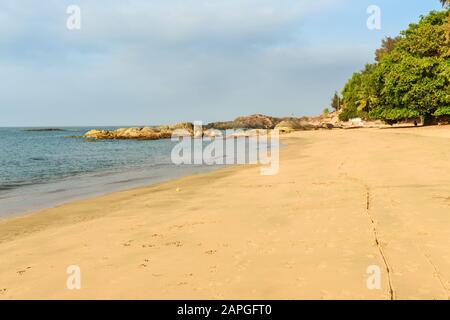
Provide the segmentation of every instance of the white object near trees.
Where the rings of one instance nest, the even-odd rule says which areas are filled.
[[[362,126],[360,127],[364,126],[364,121],[360,118],[352,118],[354,119],[350,119],[350,125],[353,126]]]

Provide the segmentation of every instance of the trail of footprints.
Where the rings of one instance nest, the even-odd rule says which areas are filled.
[[[177,240],[173,241],[163,242],[164,235],[156,233],[151,235],[151,238],[155,241],[151,243],[146,243],[136,244],[143,248],[159,248],[163,246],[170,247],[174,247],[176,248],[183,247],[184,244],[180,241]],[[175,225],[169,228],[170,229],[177,228],[181,228],[185,226],[190,226],[204,224],[204,222],[196,222],[198,223],[193,223],[182,225]],[[138,266],[141,268],[147,268],[151,260],[147,258]],[[134,244],[134,240],[131,239],[121,244],[126,247],[132,247]],[[218,251],[212,249],[204,252],[207,255],[215,255]],[[199,243],[198,246],[202,246],[202,243]],[[162,276],[160,275],[153,275],[156,276]]]

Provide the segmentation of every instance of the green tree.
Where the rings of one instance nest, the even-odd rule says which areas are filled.
[[[373,119],[381,119],[389,123],[394,123],[406,119],[423,118],[425,123],[429,123],[435,117],[450,115],[450,34],[449,9],[438,12],[432,12],[428,15],[421,18],[419,22],[411,25],[396,38],[389,38],[383,41],[382,46],[376,53],[377,60],[375,64],[367,65],[364,70],[353,75],[344,87],[343,92],[343,101],[344,107],[340,115],[341,120],[357,116]]]
[[[392,52],[396,45],[399,41],[402,38],[398,37],[392,38],[393,37],[388,37],[384,39],[383,38],[381,48],[377,49],[375,53],[375,59],[378,63],[379,62],[381,61],[383,57]]]
[[[341,120],[346,121],[352,118],[359,117],[367,119],[369,111],[379,104],[380,94],[379,96],[380,88],[380,82],[377,64],[369,64],[360,72],[354,73],[351,79],[346,84],[342,92],[343,98],[343,109],[339,116]]]
[[[402,57],[399,61],[395,61],[397,55],[393,55],[383,61],[379,67],[382,74],[383,87],[380,93],[380,99],[382,102],[375,106],[369,113],[370,117],[386,120],[389,122],[394,122],[406,119],[422,117],[428,123],[432,122],[432,117],[445,114],[445,110],[450,104],[449,84],[450,82],[450,63],[435,57],[420,58],[412,56]]]
[[[381,76],[380,104],[376,105],[370,112],[370,116],[392,122],[399,121],[404,119],[422,117],[426,125],[431,122],[433,117],[445,115],[450,105],[450,70],[449,55],[450,49],[446,34],[445,27],[448,23],[448,11],[432,12],[428,16],[422,17],[419,23],[410,25],[408,29],[402,32],[402,37],[392,52],[383,59],[378,65],[378,71]]]
[[[331,107],[336,111],[340,110],[342,105],[342,99],[340,95],[339,95],[337,91],[336,91],[332,99],[331,103]]]

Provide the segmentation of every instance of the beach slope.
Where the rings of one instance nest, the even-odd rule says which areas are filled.
[[[80,299],[335,299],[449,299],[450,293],[450,127],[434,128],[340,130],[297,132],[283,138],[288,147],[282,149],[279,175],[261,176],[258,167],[233,167],[206,174],[196,175],[140,189],[136,189],[72,203],[22,217],[0,221],[0,299]],[[79,266],[81,273],[81,290],[67,289],[67,268],[72,265]],[[379,268],[381,287],[366,284],[372,272]]]

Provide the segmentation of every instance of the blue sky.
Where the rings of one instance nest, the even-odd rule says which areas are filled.
[[[0,126],[138,125],[171,123],[179,121],[212,121],[232,119],[237,116],[258,113],[280,116],[318,114],[326,107],[335,89],[340,90],[351,74],[373,60],[373,53],[383,37],[396,35],[421,15],[440,7],[437,0],[223,0],[41,0],[2,0],[0,6]],[[81,8],[81,30],[66,29],[67,5],[76,4]],[[381,8],[381,30],[370,30],[365,26],[369,15],[365,12],[370,4]]]

